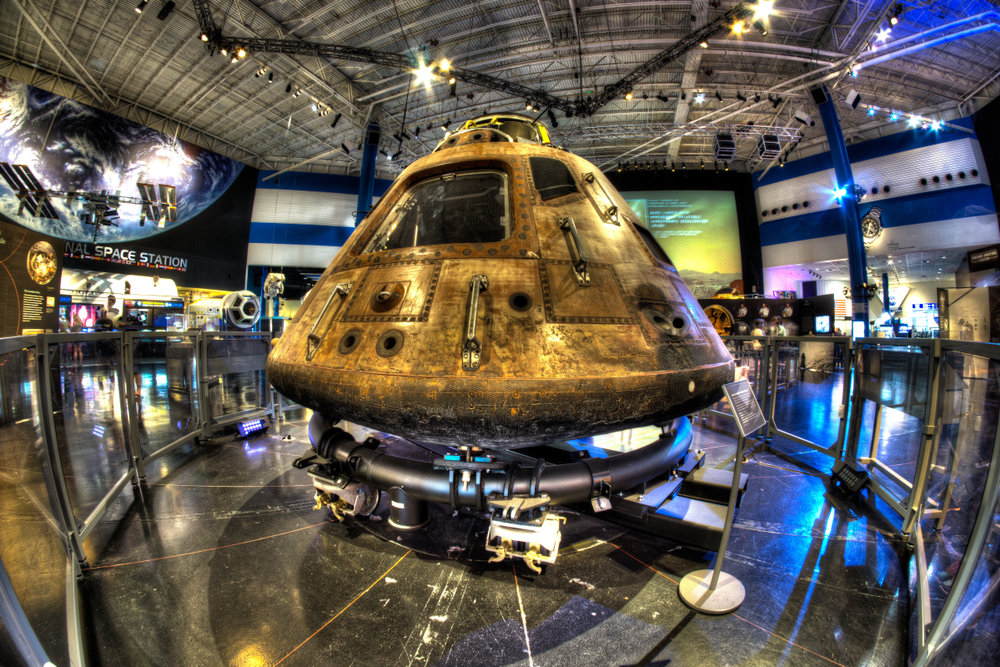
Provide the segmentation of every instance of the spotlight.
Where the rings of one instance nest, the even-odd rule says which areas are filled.
[[[148,4],[148,0],[140,0],[140,1],[136,7],[135,10],[137,13],[141,14],[145,8]]]
[[[930,128],[931,130],[935,131],[939,130],[941,126],[939,121],[935,120],[932,120]]]
[[[686,92],[682,91],[680,95],[680,99],[682,100],[686,100]]]
[[[890,118],[891,121],[897,121],[898,119],[898,114],[894,112],[892,113],[891,113],[889,118]]]
[[[704,160],[701,160],[700,163],[700,168],[703,169],[704,169]]]
[[[168,0],[163,6],[157,16],[158,19],[162,21],[166,19],[175,7],[175,2],[172,0]]]
[[[686,168],[686,163],[682,161],[681,168],[683,170],[687,169]]]
[[[533,111],[533,107],[532,102],[531,100],[526,100],[525,106],[525,110],[528,111]]]
[[[695,97],[695,102],[699,104],[703,103],[705,97],[703,93],[698,93]]]
[[[748,101],[746,97],[740,92],[739,91],[736,95],[737,99],[741,102],[745,102],[744,103]]]
[[[286,85],[285,93],[290,93],[292,89],[292,87],[290,83]]]
[[[754,10],[753,19],[765,19],[769,17],[773,10],[774,0],[760,0],[757,5],[753,7]]]
[[[875,116],[876,114],[876,109],[873,107],[869,107],[868,110],[868,115],[871,116]]]
[[[235,64],[236,63],[238,62],[239,58],[234,54],[231,59],[231,63]]]
[[[239,58],[243,58],[245,57],[247,53],[245,49],[241,46],[237,48],[236,55]]]
[[[729,172],[729,163],[725,163],[725,171]]]
[[[441,70],[446,72],[450,70],[451,64],[446,58],[444,58],[440,61],[440,65],[439,65]]]
[[[916,127],[921,124],[922,120],[921,118],[915,115],[911,115],[908,122],[909,127]]]
[[[442,123],[441,128],[443,131],[447,132],[449,126],[451,122],[451,119],[449,118]]]
[[[671,165],[671,171],[674,172],[676,171],[675,161],[674,163],[672,160]]]
[[[224,47],[220,47],[220,53],[222,56],[226,56],[227,54],[227,49]]]
[[[708,48],[708,44],[707,41],[703,41],[698,45],[702,48]]]
[[[268,78],[267,83],[269,84],[273,83],[273,72],[269,72],[268,74]]]
[[[296,89],[295,94],[294,92],[293,97],[298,98],[301,94],[301,89]]]
[[[331,128],[335,128],[340,119],[341,119],[342,115],[341,113],[337,113],[331,125]]]
[[[646,100],[647,98],[648,100],[648,94],[644,92],[642,94],[642,99]]]
[[[419,139],[420,127],[418,126],[414,128],[414,138],[415,138]]]
[[[733,23],[732,28],[732,34],[741,34],[744,30],[744,22],[739,20]]]
[[[417,85],[430,85],[434,78],[434,74],[432,68],[422,63],[418,66],[418,69],[413,72],[416,78]]]
[[[754,103],[759,103],[761,99],[761,97],[759,93],[754,95]]]
[[[723,101],[723,97],[721,95],[717,90],[715,93],[715,95],[716,99],[721,102]]]
[[[835,198],[839,200],[846,196],[847,192],[845,188],[838,188],[833,193]]]
[[[558,122],[552,109],[550,108],[548,111],[548,116],[553,127],[558,127]]]
[[[753,21],[753,25],[755,29],[757,29],[759,33],[763,36],[767,36],[769,32],[766,27],[762,21],[758,19]]]
[[[630,101],[631,100],[633,99],[633,95],[632,91],[628,91],[625,96],[625,99]]]
[[[456,97],[456,93],[457,83],[456,79],[453,76],[448,82],[450,87],[449,96],[452,97]]]
[[[200,37],[201,41],[206,42],[209,40],[209,36],[205,33],[201,33]]]
[[[777,108],[781,104],[783,100],[779,97],[772,94],[768,95],[768,100],[773,104],[773,108]]]
[[[887,28],[880,29],[875,38],[877,42],[883,43],[887,41],[891,32],[891,28],[885,27]]]

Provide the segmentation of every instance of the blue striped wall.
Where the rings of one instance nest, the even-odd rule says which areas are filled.
[[[360,177],[299,172],[287,172],[266,180],[274,172],[262,171],[259,176],[251,221],[248,266],[291,266],[322,269],[329,264],[354,230],[353,212],[357,209],[357,195],[360,183]],[[376,178],[374,190],[375,201],[387,191],[393,181]]]

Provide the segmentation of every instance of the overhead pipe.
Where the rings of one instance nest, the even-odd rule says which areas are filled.
[[[989,11],[937,26],[924,31],[912,34],[882,45],[878,50],[882,50],[894,48],[913,41],[941,33],[960,26],[989,19],[1000,22],[1000,12]],[[869,51],[860,55],[859,59],[869,53]]]

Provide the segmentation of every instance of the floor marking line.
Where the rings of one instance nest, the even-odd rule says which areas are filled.
[[[824,660],[838,667],[845,667],[844,665],[813,651],[808,649],[757,624],[752,622],[736,613],[732,613],[734,617],[757,628],[774,637]],[[623,553],[653,571],[674,583],[679,585],[678,582],[637,558],[615,544],[608,542]]]
[[[327,524],[337,522],[331,519],[326,521],[296,529],[276,534],[236,543],[189,552],[178,554],[147,559],[123,563],[95,566],[82,568],[82,571],[97,570],[158,561],[220,550],[232,547],[243,545],[289,534],[306,530]]]
[[[272,667],[276,667],[319,633],[346,611],[385,577],[408,555],[412,552],[412,548],[404,554],[386,571],[374,581],[362,592],[358,595],[339,612],[325,623],[311,635],[274,664]]]
[[[773,632],[761,626],[756,624],[741,616],[733,612],[733,616],[755,627],[776,638],[786,642],[789,644],[839,667],[845,667],[844,665],[813,651],[810,650],[790,640],[780,636]]]
[[[514,575],[515,587],[518,601],[522,624],[524,631],[526,645],[529,663],[529,667],[534,667],[533,659],[531,651],[529,635],[527,626],[526,615],[524,609],[523,603],[519,588],[518,579],[516,572],[516,566],[512,562],[512,571]]]

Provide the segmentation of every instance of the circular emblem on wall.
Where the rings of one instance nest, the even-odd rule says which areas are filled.
[[[53,246],[45,241],[37,241],[30,249],[27,255],[27,271],[32,280],[41,286],[50,282],[54,277],[58,268],[57,258]]]

